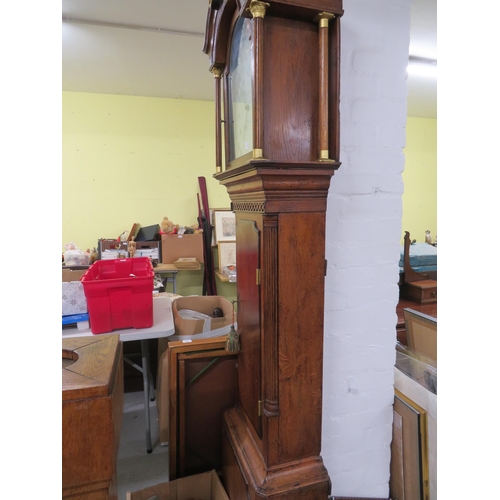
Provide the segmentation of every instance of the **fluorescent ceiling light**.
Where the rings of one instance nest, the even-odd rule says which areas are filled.
[[[410,56],[408,65],[407,70],[409,75],[416,76],[431,78],[437,78],[437,61],[434,59],[430,59],[413,56]]]

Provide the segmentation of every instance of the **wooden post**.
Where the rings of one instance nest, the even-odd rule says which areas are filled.
[[[264,139],[263,120],[263,54],[262,50],[263,42],[263,22],[267,8],[270,4],[257,0],[252,0],[248,10],[253,16],[254,30],[254,60],[255,76],[253,98],[253,107],[255,115],[253,122],[253,159],[264,159],[263,148]]]
[[[318,159],[321,161],[329,161],[329,150],[328,145],[329,141],[328,92],[329,87],[328,74],[328,38],[329,20],[335,18],[334,14],[323,12],[314,17],[319,26],[319,122],[318,126],[319,138],[319,155]]]
[[[214,66],[211,71],[214,75],[215,89],[215,117],[216,125],[215,129],[216,133],[216,142],[215,140],[216,152],[215,158],[216,164],[216,173],[222,172],[221,138],[221,80],[222,70]]]

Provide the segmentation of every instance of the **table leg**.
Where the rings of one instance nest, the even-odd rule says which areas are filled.
[[[149,397],[150,401],[154,401],[155,400],[155,396],[154,379],[153,379],[151,366],[150,353],[149,349],[148,348],[147,355],[148,372],[149,382]]]
[[[142,365],[143,379],[145,410],[146,439],[147,449],[147,453],[152,453],[151,432],[150,419],[149,396],[149,379],[150,375],[149,358],[149,344],[148,340],[141,340],[141,347]]]

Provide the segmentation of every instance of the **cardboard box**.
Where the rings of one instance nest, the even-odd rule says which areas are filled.
[[[67,269],[62,269],[62,316],[69,315],[82,314],[87,312],[87,303],[82,283],[80,282],[80,278],[85,274],[86,269],[77,270]]]
[[[180,258],[196,258],[198,262],[202,263],[204,262],[203,241],[203,234],[166,235],[163,233],[161,241],[162,264],[171,264]]]
[[[162,483],[134,492],[127,492],[126,500],[148,500],[152,498],[156,499],[155,494],[162,500],[230,500],[215,470],[211,471],[182,478],[169,482]]]
[[[227,299],[221,296],[189,296],[187,297],[179,297],[173,302],[172,306],[175,328],[175,335],[193,335],[225,327],[232,324],[233,320],[233,306]],[[210,320],[204,319],[188,319],[181,317],[180,310],[196,311],[212,318]],[[213,316],[214,309],[218,307],[223,310],[223,317],[215,318]]]

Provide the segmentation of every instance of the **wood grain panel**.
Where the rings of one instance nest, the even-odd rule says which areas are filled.
[[[304,22],[267,16],[264,25],[265,29],[264,66],[265,81],[263,85],[264,93],[264,149],[266,158],[273,161],[309,161],[317,159],[318,131],[317,127],[319,105],[318,96],[319,82],[317,57],[311,54],[310,48],[318,45],[317,26],[311,22]]]
[[[259,413],[259,402],[261,398],[261,342],[260,319],[260,286],[256,282],[257,271],[260,267],[260,233],[256,221],[251,219],[246,219],[243,215],[237,214],[237,263],[246,263],[238,268],[238,289],[237,293],[238,307],[238,328],[240,336],[239,369],[239,385],[240,401],[259,437],[262,431],[261,420]]]
[[[322,359],[323,334],[324,278],[325,261],[324,256],[324,234],[321,230],[324,225],[324,213],[311,213],[302,214],[299,219],[291,214],[280,214],[279,219],[279,289],[288,291],[284,295],[280,293],[279,306],[279,347],[280,409],[280,461],[296,459],[320,454],[321,432],[323,357]],[[314,238],[303,238],[306,233],[315,234]]]

